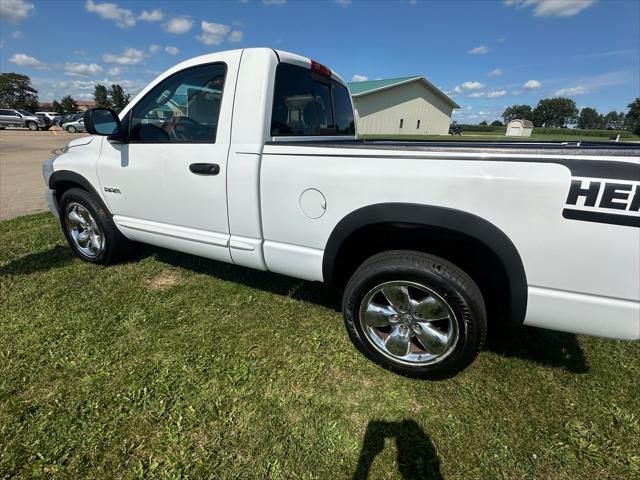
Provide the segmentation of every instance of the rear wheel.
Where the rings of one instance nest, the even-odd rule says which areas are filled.
[[[359,267],[348,282],[343,299],[343,312],[348,333],[355,346],[367,357],[383,367],[406,376],[422,378],[442,378],[454,375],[469,365],[478,355],[486,337],[486,311],[480,290],[471,278],[461,269],[441,258],[415,251],[390,251],[372,256]]]
[[[26,125],[28,129],[32,131],[36,131],[38,130],[38,126],[37,123],[30,121],[26,123]]]
[[[60,199],[60,221],[65,236],[70,246],[77,256],[85,261],[101,264],[109,264],[114,263],[126,253],[130,244],[128,240],[119,232],[109,214],[105,211],[97,200],[87,191],[77,188],[72,188],[65,192]]]

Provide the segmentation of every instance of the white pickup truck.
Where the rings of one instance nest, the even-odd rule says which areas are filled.
[[[248,267],[335,285],[343,294],[342,307],[348,333],[358,349],[370,359],[399,374],[425,378],[447,377],[470,365],[482,347],[488,327],[499,329],[506,322],[629,340],[640,339],[640,146],[625,144],[413,142],[357,140],[351,98],[343,80],[324,65],[297,55],[265,48],[212,53],[183,62],[154,79],[118,116],[108,109],[93,109],[84,116],[90,136],[72,141],[61,155],[43,163],[49,206],[58,217],[70,246],[81,260],[110,264],[127,252],[130,241],[142,242]]]

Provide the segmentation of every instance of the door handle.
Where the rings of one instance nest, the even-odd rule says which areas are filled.
[[[210,163],[194,163],[189,165],[189,170],[193,173],[201,175],[217,175],[220,171],[220,167],[218,164]]]

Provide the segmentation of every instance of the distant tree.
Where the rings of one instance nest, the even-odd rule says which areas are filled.
[[[488,125],[486,120],[484,120],[480,122],[479,125],[482,126],[486,126]]]
[[[505,124],[515,119],[528,120],[532,120],[532,107],[529,105],[513,105],[506,108],[503,113],[502,116]]]
[[[109,96],[107,87],[101,84],[95,85],[94,94],[94,100],[97,108],[111,108],[111,103],[109,99]]]
[[[52,109],[53,111],[58,113],[63,114],[64,112],[60,103],[56,100],[55,99],[52,103]]]
[[[31,85],[31,81],[28,76],[15,73],[2,73],[0,76],[0,107],[29,110],[34,111],[38,109],[38,91]]]
[[[111,109],[112,107],[116,113],[120,113],[125,107],[129,103],[130,95],[125,93],[122,87],[117,84],[111,85],[108,95],[111,105]]]
[[[631,131],[636,135],[640,135],[640,96],[633,101],[633,102],[628,105],[629,110],[625,117],[625,124],[627,129]]]
[[[499,120],[494,120],[491,124],[491,126],[504,126],[503,122],[502,122]]]
[[[577,120],[577,124],[578,128],[585,129],[597,129],[602,127],[603,119],[594,108],[586,107],[581,110]]]
[[[60,104],[61,113],[66,114],[72,114],[78,112],[78,107],[76,102],[69,94],[61,99]]]
[[[603,116],[602,120],[602,124],[603,128],[618,130],[623,130],[625,127],[625,113],[621,112],[612,111]]]
[[[578,110],[574,100],[564,97],[541,99],[533,111],[533,122],[535,126],[542,127],[566,127],[567,125],[575,123],[578,117]]]

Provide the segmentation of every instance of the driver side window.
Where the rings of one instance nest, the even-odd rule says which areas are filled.
[[[146,94],[143,98],[131,111],[129,125],[129,138],[131,142],[152,143],[215,143],[226,70],[225,64],[210,64],[183,70],[162,81]]]

